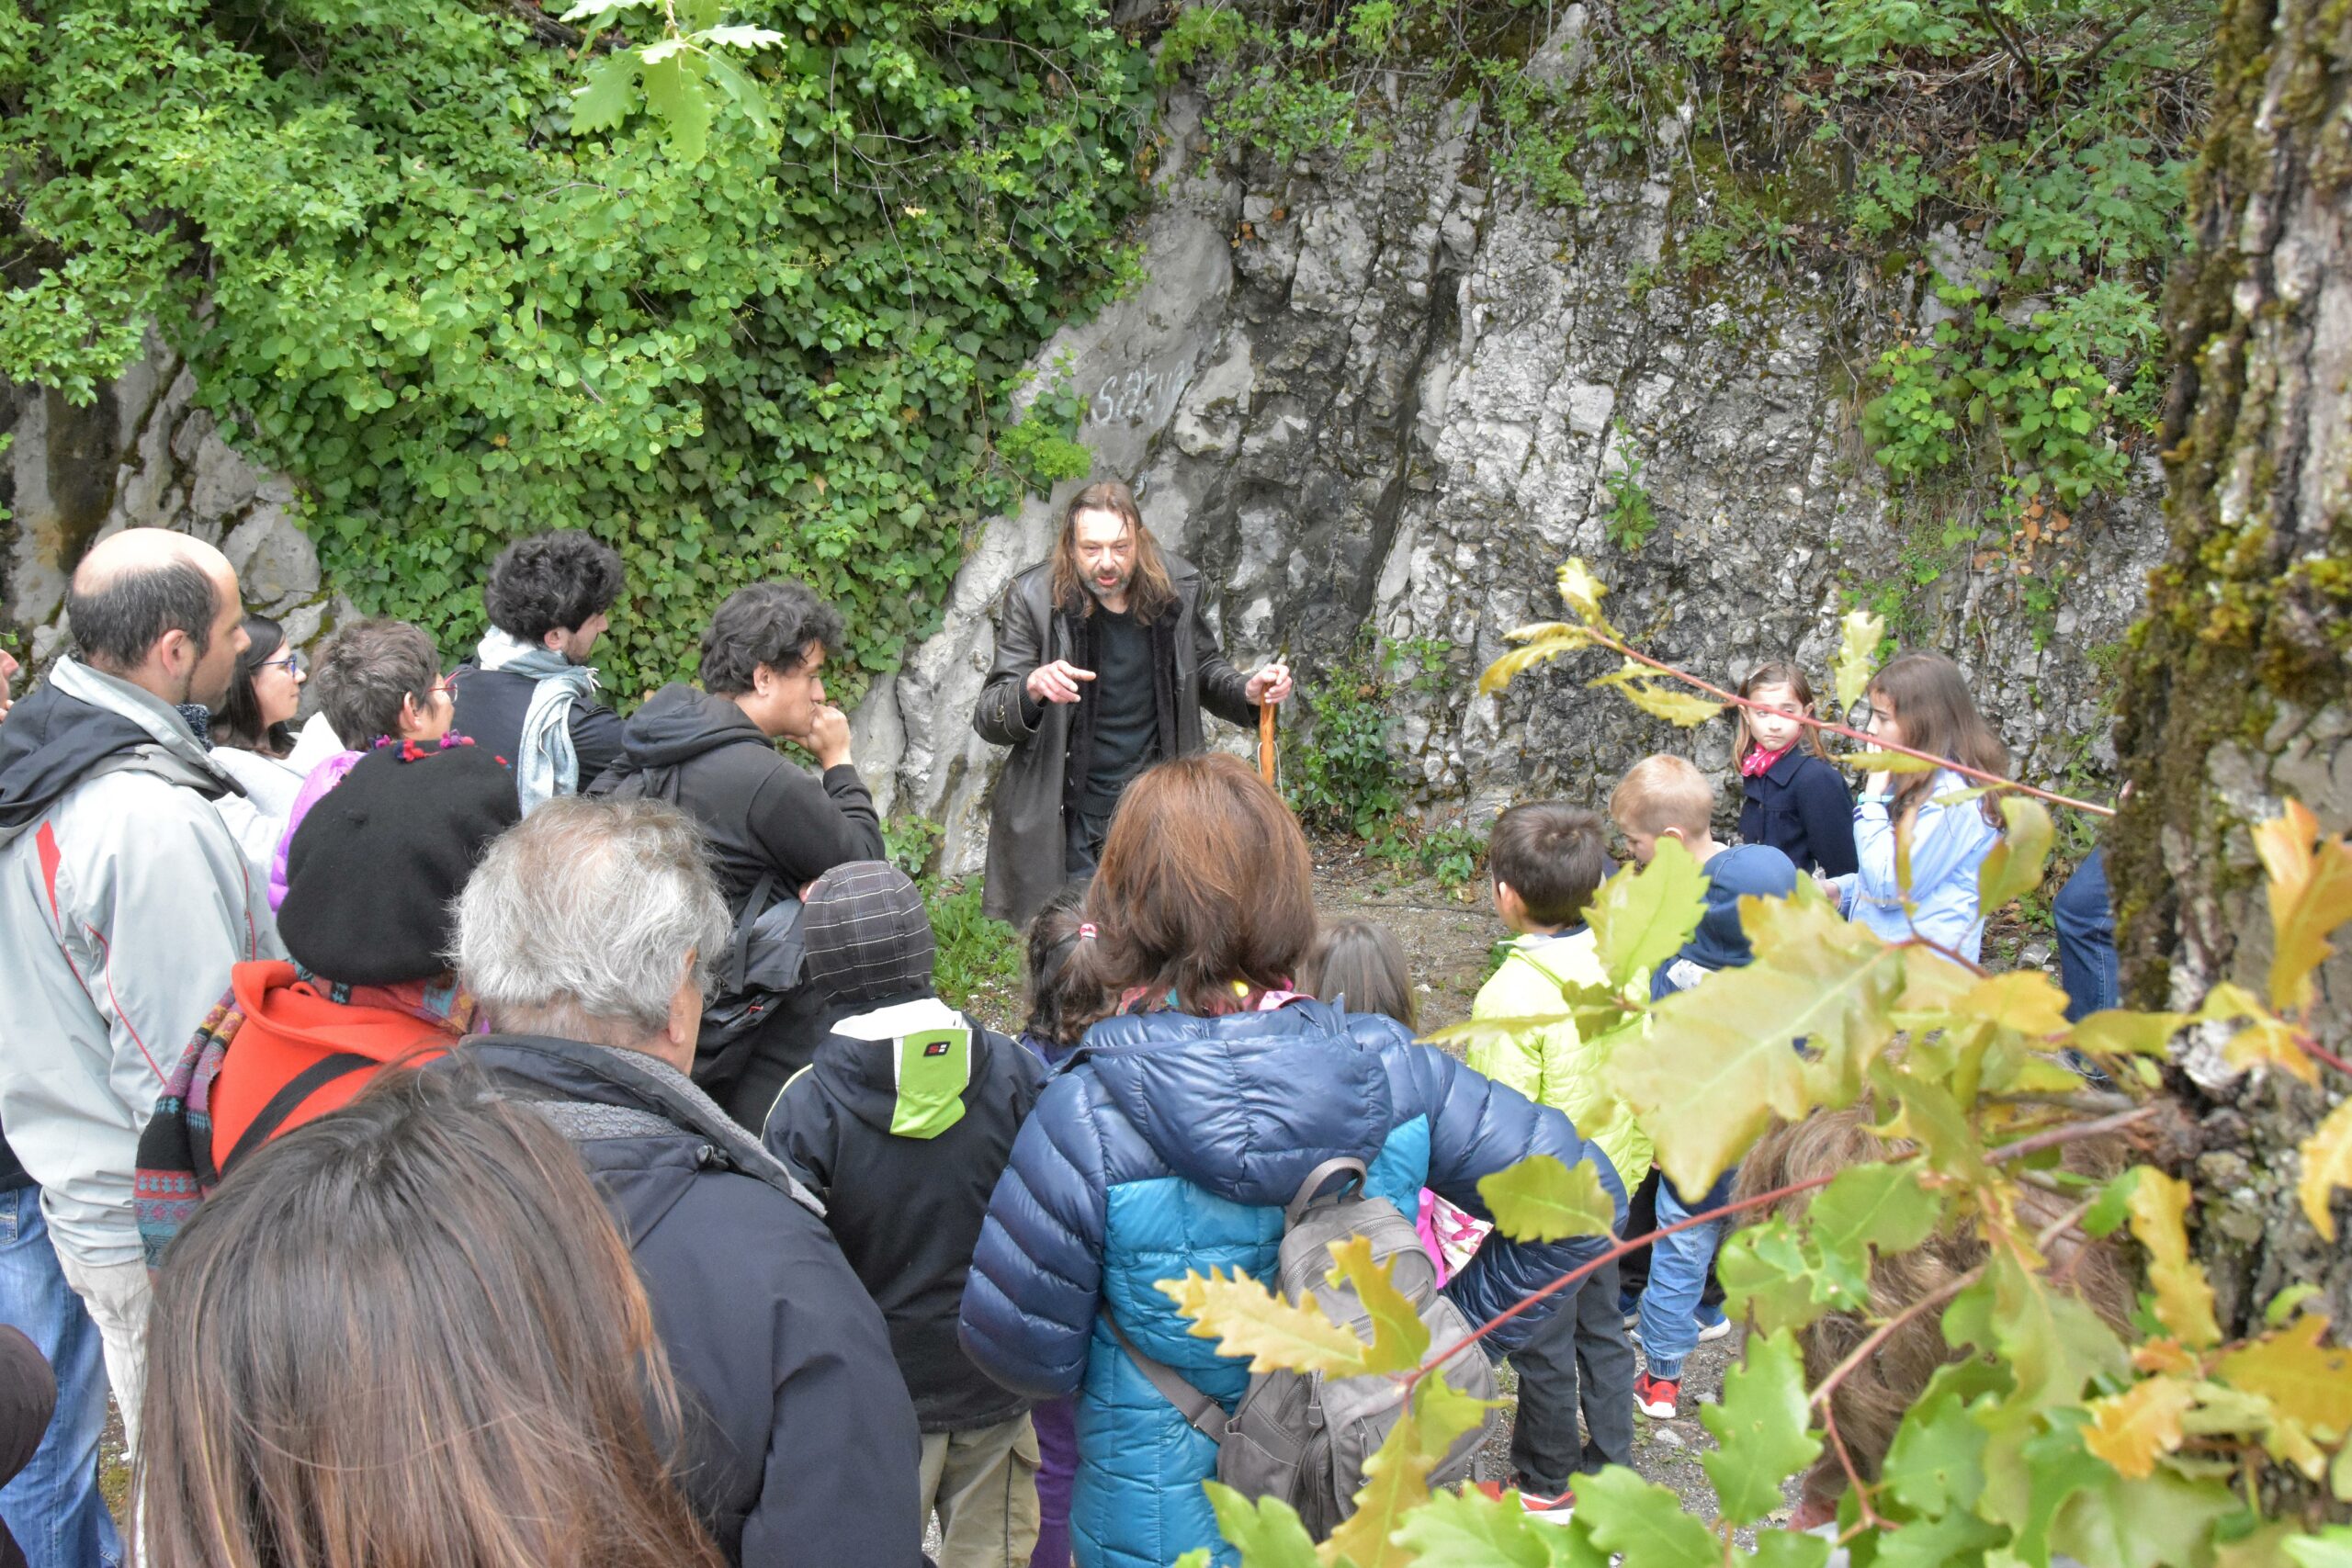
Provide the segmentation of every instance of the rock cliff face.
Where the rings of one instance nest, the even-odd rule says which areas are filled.
[[[1130,479],[1161,538],[1204,568],[1228,653],[1245,669],[1286,649],[1310,683],[1341,667],[1367,623],[1392,643],[1443,649],[1443,676],[1397,701],[1392,741],[1421,809],[1442,819],[1547,793],[1599,803],[1626,764],[1652,750],[1680,750],[1720,776],[1730,763],[1729,723],[1680,732],[1581,683],[1608,667],[1598,653],[1537,670],[1498,700],[1474,697],[1475,677],[1515,624],[1555,617],[1552,574],[1563,556],[1583,555],[1612,587],[1614,617],[1653,652],[1722,682],[1774,655],[1825,671],[1840,613],[1900,585],[1905,639],[1956,657],[2030,778],[2101,773],[2110,765],[2109,670],[2163,541],[2154,464],[2138,489],[2042,549],[2030,577],[1946,538],[1944,511],[1891,498],[1859,439],[1848,308],[1915,312],[1907,291],[1841,308],[1830,285],[1805,293],[1658,281],[1669,216],[1661,186],[1590,177],[1588,205],[1569,214],[1493,194],[1471,175],[1466,110],[1446,115],[1364,169],[1204,167],[1198,108],[1180,94],[1167,106],[1164,189],[1143,231],[1149,283],[1094,321],[1063,331],[1037,357],[1042,376],[1075,378],[1097,476]],[[6,619],[49,653],[65,565],[99,532],[139,521],[185,527],[225,544],[255,602],[311,637],[332,614],[284,480],[252,469],[219,439],[183,368],[160,348],[90,412],[35,391],[14,398],[16,536],[5,552]],[[971,705],[992,652],[994,603],[1013,573],[1044,557],[1071,484],[985,527],[958,575],[944,628],[871,690],[856,714],[860,761],[888,805],[944,823],[943,870],[978,868],[996,754],[969,731]],[[1644,539],[1611,534],[1612,476],[1646,494],[1657,523]],[[1562,72],[1577,65],[1575,8],[1544,54]],[[1237,750],[1251,739],[1213,725]]]
[[[1474,697],[1476,676],[1515,625],[1558,616],[1552,573],[1564,556],[1582,555],[1613,588],[1613,616],[1652,652],[1726,684],[1766,658],[1792,655],[1826,672],[1841,613],[1900,583],[1907,640],[1955,657],[2030,778],[2103,774],[2111,764],[2109,671],[2163,542],[2160,475],[2151,460],[2131,496],[2072,525],[2027,574],[1945,541],[1946,514],[1892,499],[1859,439],[1850,352],[1826,285],[1812,298],[1653,285],[1668,230],[1664,188],[1588,179],[1589,205],[1571,215],[1496,197],[1464,175],[1469,127],[1459,112],[1363,171],[1252,167],[1203,174],[1197,109],[1179,98],[1168,109],[1170,181],[1146,233],[1149,285],[1096,321],[1060,334],[1038,364],[1068,363],[1089,403],[1095,475],[1134,481],[1154,529],[1221,586],[1216,607],[1228,654],[1246,669],[1285,649],[1309,682],[1340,665],[1367,620],[1391,643],[1442,644],[1448,671],[1432,693],[1401,697],[1393,744],[1430,816],[1482,818],[1510,800],[1551,794],[1599,804],[1625,765],[1653,750],[1682,750],[1721,778],[1729,772],[1730,723],[1680,732],[1581,683],[1610,667],[1598,652],[1527,675],[1498,700]],[[1062,498],[991,524],[957,580],[944,627],[860,712],[874,772],[893,759],[897,805],[943,820],[947,869],[978,867],[993,755],[968,732],[968,712],[992,649],[992,605],[1012,574],[1045,555]],[[1658,522],[1638,544],[1611,536],[1612,475],[1645,491]],[[1577,39],[1565,29],[1546,53],[1572,69]],[[1250,739],[1215,725],[1236,750]]]
[[[67,576],[89,544],[128,526],[160,526],[188,532],[221,547],[238,571],[248,608],[279,619],[297,646],[310,644],[346,604],[322,586],[316,553],[299,527],[293,483],[249,462],[220,437],[211,415],[195,405],[196,381],[181,360],[151,334],[145,357],[85,408],[74,408],[54,390],[0,386],[0,430],[12,438],[0,465],[0,502],[14,515],[0,525],[0,630],[18,632],[34,665],[46,662],[63,637],[62,608]]]

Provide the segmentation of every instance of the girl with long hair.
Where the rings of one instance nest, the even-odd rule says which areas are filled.
[[[1977,872],[2002,830],[1996,795],[1945,802],[1973,788],[1976,781],[1946,768],[1927,772],[1870,774],[1852,811],[1859,868],[1849,876],[1828,879],[1847,917],[1893,942],[1921,938],[1973,963],[1980,952],[1984,913],[1978,905]],[[1902,654],[1881,670],[1868,687],[1869,730],[1876,738],[1997,775],[2007,773],[2007,750],[1979,713],[1955,664],[1938,653]]]
[[[1221,1543],[1201,1482],[1215,1474],[1216,1455],[1132,1356],[1146,1354],[1229,1410],[1249,1382],[1246,1366],[1195,1336],[1154,1281],[1217,1267],[1270,1278],[1277,1266],[1284,1208],[1350,1177],[1409,1216],[1424,1186],[1479,1218],[1489,1218],[1477,1179],[1534,1153],[1595,1162],[1623,1207],[1613,1168],[1558,1112],[1502,1091],[1387,1018],[1342,1010],[1298,995],[1293,983],[1317,931],[1307,843],[1287,807],[1251,769],[1230,756],[1197,753],[1149,768],[1127,788],[1111,822],[1087,905],[1096,933],[1078,945],[1102,1017],[1044,1091],[995,1190],[964,1297],[960,1333],[966,1351],[1000,1383],[1043,1400],[1077,1393],[1080,1456],[1071,1515],[1077,1564],[1167,1561]],[[1444,1289],[1472,1322],[1483,1321],[1599,1251],[1595,1237],[1514,1244],[1495,1236]],[[1549,1300],[1497,1331],[1504,1350],[1519,1345],[1555,1303]]]
[[[307,671],[297,650],[288,644],[281,625],[267,616],[248,615],[242,623],[251,643],[237,660],[226,699],[209,721],[210,758],[243,786],[243,795],[224,796],[217,805],[223,819],[237,837],[259,878],[266,879],[304,782],[304,773],[288,760],[295,744],[290,724],[299,709]]]
[[[169,1248],[156,1280],[137,1486],[148,1562],[170,1568],[715,1568],[720,1560],[667,1473],[654,1429],[675,1435],[680,1415],[646,1299],[628,1252],[571,1146],[529,1109],[483,1099],[469,1074],[389,1074],[345,1111],[300,1127],[256,1154],[200,1208]]]
[[[1814,715],[1815,693],[1803,670],[1792,661],[1772,659],[1756,666],[1738,685],[1737,694],[1760,705],[1736,709],[1734,757],[1744,787],[1739,827],[1740,841],[1780,849],[1802,871],[1836,878],[1857,870],[1851,797],[1845,777],[1828,759],[1818,731],[1798,720]]]

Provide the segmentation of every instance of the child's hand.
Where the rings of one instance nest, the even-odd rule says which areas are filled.
[[[1876,772],[1866,775],[1863,792],[1865,795],[1884,795],[1891,791],[1892,772]]]

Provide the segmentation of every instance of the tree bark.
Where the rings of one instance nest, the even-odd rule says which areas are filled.
[[[2193,1004],[2215,980],[2234,977],[2260,991],[2272,936],[2249,829],[2291,795],[2311,807],[2332,833],[2352,822],[2352,6],[2340,0],[2223,0],[2210,133],[2191,186],[2191,247],[2171,280],[2165,309],[2175,366],[2164,434],[2170,473],[2170,554],[2155,574],[2125,677],[2119,739],[2127,775],[2139,785],[2110,834],[2109,858],[2128,995],[2140,1006]],[[2174,1064],[2174,1084],[2200,1121],[2199,1249],[2216,1284],[2223,1325],[2244,1332],[2279,1289],[2305,1281],[2321,1286],[2331,1318],[2352,1327],[2352,1243],[2324,1244],[2295,1201],[2296,1145],[2348,1086],[2331,1071],[2316,1092],[2278,1074],[2233,1075],[2209,1038],[2194,1040]],[[2322,970],[2318,1034],[2338,1047],[2352,1034],[2352,959],[2341,953]],[[2337,1197],[2339,1236],[2352,1221],[2352,1201]]]

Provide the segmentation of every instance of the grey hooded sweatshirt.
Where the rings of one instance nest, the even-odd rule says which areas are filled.
[[[141,688],[61,658],[43,686],[17,704],[0,728],[0,1115],[10,1146],[43,1191],[43,1209],[56,1248],[92,1268],[139,1261],[143,1257],[132,1201],[137,1140],[169,1072],[227,986],[233,963],[281,955],[263,886],[213,802],[238,790],[171,707]]]

